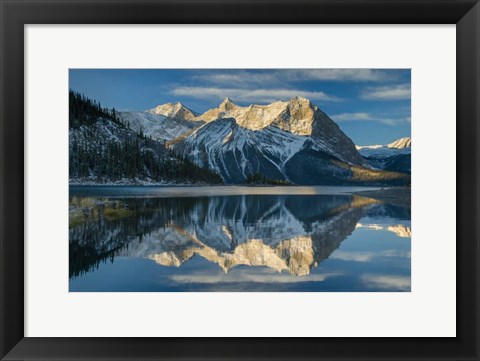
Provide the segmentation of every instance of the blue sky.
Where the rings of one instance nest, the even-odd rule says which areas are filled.
[[[357,145],[385,144],[402,137],[410,136],[411,132],[410,116],[411,112],[411,74],[409,69],[263,69],[259,70],[221,69],[70,69],[69,76],[70,88],[83,93],[90,98],[101,102],[102,106],[122,110],[144,110],[169,102],[180,102],[192,110],[201,113],[208,109],[216,107],[227,96],[239,105],[264,104],[279,100],[287,100],[294,96],[302,96],[308,98],[332,118]]]

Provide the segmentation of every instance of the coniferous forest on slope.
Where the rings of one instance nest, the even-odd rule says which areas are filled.
[[[71,180],[101,182],[112,182],[120,180],[142,180],[158,182],[217,183],[222,183],[221,177],[211,170],[199,167],[184,157],[177,155],[165,147],[162,143],[144,135],[142,131],[136,132],[130,129],[130,124],[121,121],[117,115],[115,109],[102,108],[101,104],[71,90],[69,94],[69,176]]]

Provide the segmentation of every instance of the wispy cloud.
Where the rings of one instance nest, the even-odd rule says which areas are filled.
[[[268,273],[257,273],[262,271],[258,269],[256,274],[254,270],[250,271],[240,271],[226,274],[225,273],[207,274],[174,275],[170,277],[171,280],[178,283],[195,283],[208,284],[231,283],[242,283],[246,282],[259,283],[294,283],[298,284],[300,282],[321,282],[330,277],[341,275],[338,273],[311,274],[300,277],[284,273],[280,273],[272,274],[269,270]]]
[[[357,113],[343,113],[335,115],[332,116],[332,119],[338,122],[347,121],[367,121],[376,120],[376,118],[371,115],[372,114],[359,112]]]
[[[381,82],[395,79],[398,77],[392,71],[388,71],[375,69],[308,69],[304,70],[298,70],[293,74],[296,75],[301,79],[298,80],[313,80],[336,81],[352,81],[363,82],[367,81],[374,82]]]
[[[389,70],[369,69],[284,69],[266,72],[258,71],[254,72],[245,70],[218,72],[212,72],[192,77],[192,79],[207,82],[211,84],[221,85],[240,86],[240,87],[257,84],[276,84],[288,82],[321,81],[346,82],[346,81],[361,82],[383,82],[398,79],[398,73]]]
[[[361,97],[362,99],[371,100],[393,100],[410,99],[411,95],[411,88],[409,84],[403,84],[399,85],[391,86],[369,87],[362,92]]]
[[[202,99],[214,99],[221,100],[228,96],[235,101],[249,103],[265,103],[289,99],[296,96],[301,96],[312,100],[334,102],[340,101],[343,99],[329,95],[321,91],[309,91],[293,89],[244,89],[234,88],[212,87],[197,87],[184,86],[171,89],[171,94],[178,96],[185,96]]]
[[[278,71],[268,73],[258,72],[254,73],[240,70],[233,72],[214,72],[193,76],[191,80],[204,82],[213,85],[227,85],[230,87],[242,87],[263,84],[268,84],[268,85],[280,83],[284,78]]]
[[[328,259],[336,259],[345,261],[366,262],[370,262],[376,259],[385,257],[390,258],[390,257],[407,258],[411,258],[411,252],[406,252],[394,250],[384,250],[386,251],[370,252],[358,252],[338,251],[334,252]]]
[[[359,112],[354,113],[343,113],[331,116],[332,119],[337,122],[344,122],[367,121],[371,121],[393,126],[406,122],[410,122],[410,117],[400,118],[395,119],[391,118],[387,118],[373,115],[369,113]]]
[[[387,291],[411,291],[411,281],[410,277],[389,275],[373,275],[367,274],[360,277],[365,286],[369,288],[386,290]]]

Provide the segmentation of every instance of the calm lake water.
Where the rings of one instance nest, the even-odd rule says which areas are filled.
[[[81,187],[71,186],[70,191],[69,270],[69,288],[71,292],[138,292],[165,291],[172,292],[213,291],[296,292],[327,291],[332,292],[411,291],[411,220],[410,208],[387,204],[374,199],[351,195],[352,191],[367,189],[358,187]]]

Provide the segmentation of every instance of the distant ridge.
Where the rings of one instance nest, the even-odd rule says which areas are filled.
[[[394,141],[386,145],[356,146],[357,149],[361,155],[365,157],[365,158],[371,166],[383,170],[394,171],[411,174],[411,137],[405,137]]]
[[[387,145],[388,148],[402,149],[411,147],[411,138],[409,137],[406,137],[399,139]]]

